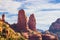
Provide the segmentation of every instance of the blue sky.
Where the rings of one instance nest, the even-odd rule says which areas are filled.
[[[30,15],[30,14],[34,13],[36,18],[37,25],[35,26],[39,29],[46,30],[48,30],[50,25],[51,25],[52,22],[56,21],[57,18],[60,18],[60,0],[0,0],[0,19],[1,17],[1,16],[4,12],[6,16],[6,18],[5,16],[6,21],[10,23],[10,24],[17,23],[17,18],[18,10],[23,9],[24,9],[27,16],[28,18]]]

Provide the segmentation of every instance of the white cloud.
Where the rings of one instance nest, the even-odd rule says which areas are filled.
[[[40,13],[39,12],[38,16],[36,15],[37,19],[38,24],[39,23],[47,24],[51,24],[53,22],[58,18],[60,18],[59,14],[60,16],[60,11],[48,11]],[[41,14],[45,16],[40,16],[39,15],[41,15]],[[40,21],[41,22],[39,22],[39,21]]]
[[[20,7],[21,3],[12,1],[13,0],[1,0],[0,3],[0,8],[1,10],[0,11],[6,11],[12,13],[17,13],[18,9],[17,11],[17,8]]]
[[[6,21],[10,23],[10,24],[17,23],[17,16],[13,16],[9,18],[7,17],[5,17]]]

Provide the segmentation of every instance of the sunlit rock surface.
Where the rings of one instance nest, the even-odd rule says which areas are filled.
[[[49,31],[58,35],[59,39],[60,40],[60,18],[59,18],[54,22],[52,23],[49,29]]]

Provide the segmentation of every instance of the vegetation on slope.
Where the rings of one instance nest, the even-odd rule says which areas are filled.
[[[21,34],[16,32],[12,29],[9,27],[9,25],[0,20],[0,40],[24,40],[26,39],[22,36],[21,35]]]

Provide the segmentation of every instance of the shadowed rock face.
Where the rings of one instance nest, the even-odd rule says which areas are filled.
[[[42,40],[58,40],[58,38],[52,35],[46,34],[48,35],[42,35]]]
[[[34,34],[30,36],[29,35],[29,40],[42,40],[42,37],[38,35]]]
[[[19,9],[18,16],[18,21],[17,25],[18,27],[21,31],[26,31],[27,29],[27,18],[23,9],[21,9],[20,11]]]
[[[31,14],[29,18],[28,25],[31,30],[36,31],[36,20],[34,16],[34,14]]]
[[[60,19],[59,17],[56,21],[56,23],[59,23],[60,25]]]
[[[17,27],[17,24],[13,24],[9,26],[16,32],[19,32],[20,29]]]
[[[60,18],[59,18],[54,22],[52,23],[49,29],[49,31],[58,35],[59,40],[60,40]]]
[[[59,31],[60,31],[60,18],[59,18],[54,22],[52,23],[49,29],[49,31],[56,33],[54,32]]]

